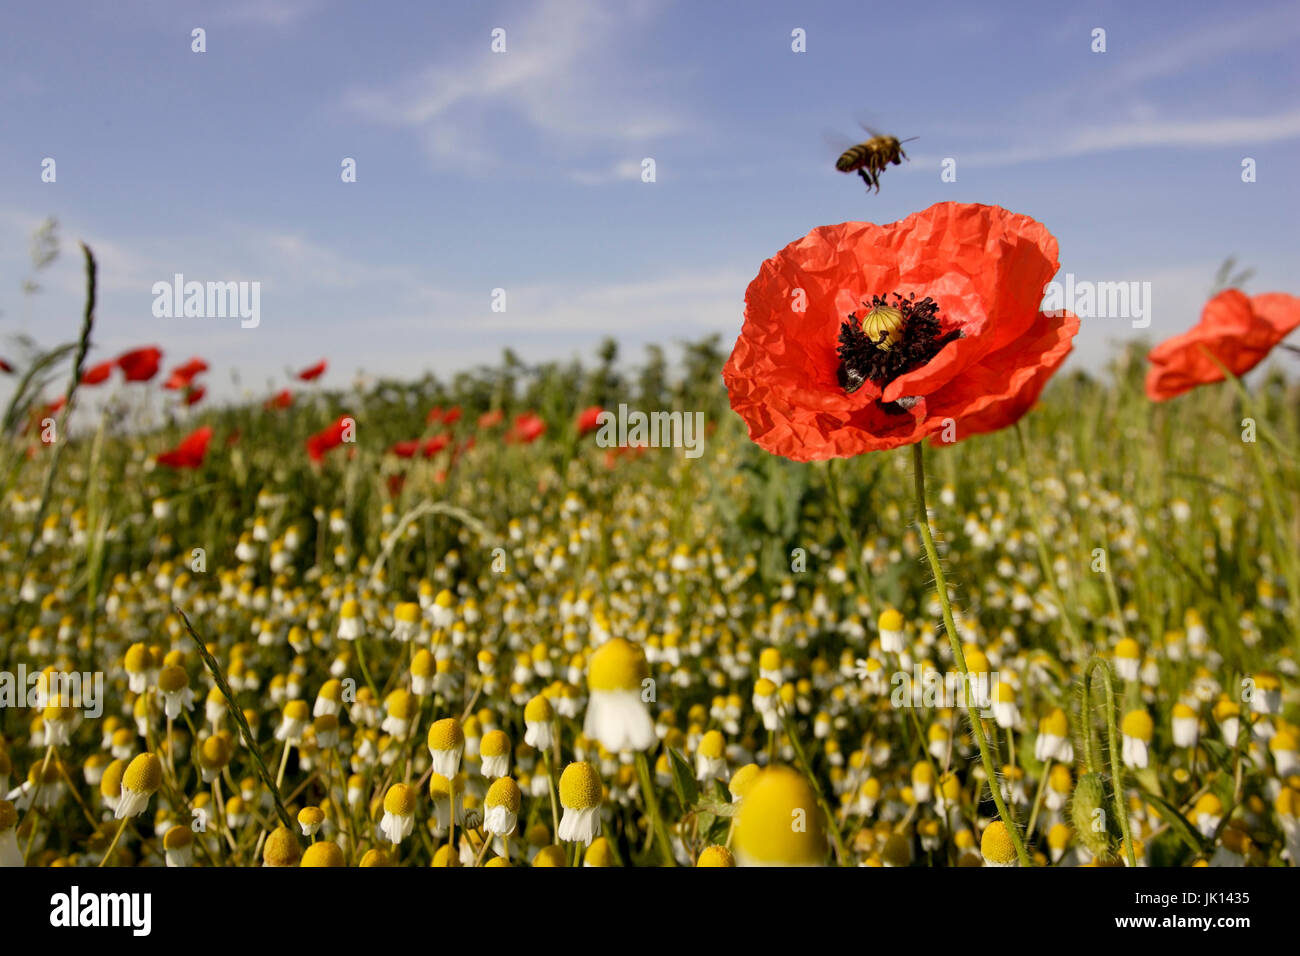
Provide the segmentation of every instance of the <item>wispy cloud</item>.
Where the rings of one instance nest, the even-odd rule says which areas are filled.
[[[618,44],[650,20],[658,4],[644,1],[616,6],[589,0],[545,0],[524,21],[502,16],[498,25],[505,30],[506,52],[493,54],[486,30],[479,43],[440,57],[439,62],[386,85],[350,89],[343,97],[343,108],[373,122],[418,130],[429,153],[438,164],[472,170],[503,161],[532,136],[545,147],[572,154],[645,142],[683,131],[686,123],[679,111],[663,106],[643,71],[630,70],[618,55]],[[485,118],[500,112],[512,113],[514,132],[509,141],[493,140]]]

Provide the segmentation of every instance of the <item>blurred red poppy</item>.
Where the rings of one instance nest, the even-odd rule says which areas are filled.
[[[155,347],[147,347],[127,352],[117,358],[116,363],[124,372],[125,380],[129,382],[147,381],[153,378],[158,372],[162,354],[161,350]]]
[[[157,455],[157,464],[176,469],[193,469],[201,466],[205,457],[208,445],[214,432],[210,426],[203,426],[194,431],[184,439],[173,449]]]
[[[433,424],[441,421],[443,413],[443,408],[440,406],[435,406],[428,411],[426,418],[426,424]]]
[[[88,386],[95,386],[101,384],[108,379],[117,363],[113,361],[106,361],[95,365],[85,370],[81,376],[80,384]]]
[[[184,400],[185,406],[193,406],[203,399],[206,393],[206,388],[201,386],[193,387],[187,389]]]
[[[485,429],[491,428],[501,423],[504,419],[504,412],[500,409],[494,409],[480,415],[478,422],[478,428]]]
[[[344,442],[345,435],[354,427],[354,420],[345,415],[321,431],[308,438],[306,444],[308,453],[314,463],[321,461],[326,453]]]
[[[199,374],[208,370],[208,364],[200,358],[192,358],[191,360],[173,370],[162,387],[171,390],[182,390],[187,388],[192,384],[192,380]]]
[[[585,435],[599,428],[599,418],[603,411],[602,407],[598,405],[592,405],[582,410],[577,417],[577,428],[580,436]]]
[[[462,416],[462,411],[461,407],[457,405],[447,409],[442,418],[443,424],[452,425],[459,421]]]
[[[533,412],[525,412],[516,417],[512,426],[505,436],[505,442],[528,444],[533,442],[546,431],[545,422]]]
[[[1261,362],[1277,344],[1300,325],[1300,298],[1282,293],[1268,293],[1250,297],[1236,289],[1228,289],[1213,297],[1204,308],[1199,322],[1187,332],[1160,343],[1147,355],[1151,365],[1145,383],[1147,396],[1154,402],[1165,401],[1201,385],[1222,381],[1225,377],[1220,364],[1240,378]]]
[[[0,358],[0,372],[7,374],[12,374],[13,368],[11,364],[2,358]]]
[[[280,409],[280,410],[289,408],[293,402],[293,394],[287,389],[279,392],[266,401],[264,407],[269,410]]]
[[[396,443],[390,448],[390,452],[398,457],[408,459],[414,457],[419,450],[420,444],[419,440],[404,440]]]
[[[297,373],[297,379],[304,381],[313,381],[323,375],[327,368],[327,360],[321,360],[320,362]]]
[[[821,460],[911,444],[928,437],[945,443],[1012,424],[1025,412],[1070,350],[1080,323],[1071,313],[1050,314],[1039,311],[1046,284],[1059,268],[1056,241],[1041,223],[998,207],[948,202],[884,226],[853,222],[816,228],[766,261],[746,291],[745,324],[723,372],[732,407],[746,421],[751,439],[770,452],[800,461]]]
[[[451,440],[450,435],[444,433],[429,437],[424,442],[422,448],[422,453],[425,458],[430,458],[447,447]]]

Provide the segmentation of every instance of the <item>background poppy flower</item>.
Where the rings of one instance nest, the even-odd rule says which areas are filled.
[[[201,386],[196,387],[187,388],[183,403],[187,406],[193,406],[203,399],[206,393],[206,388]]]
[[[306,446],[312,461],[317,462],[321,461],[326,453],[343,443],[344,434],[351,421],[350,416],[341,416],[338,420],[307,439]]]
[[[1040,222],[995,206],[942,202],[893,224],[851,223],[820,227],[765,261],[746,291],[745,325],[723,372],[732,406],[746,421],[751,439],[768,451],[799,461],[821,460],[907,445],[941,433],[955,440],[1011,424],[1026,411],[1071,348],[1080,323],[1073,314],[1040,312],[1045,286],[1059,268],[1056,241]],[[850,358],[862,361],[846,376]]]
[[[396,442],[390,449],[390,453],[400,458],[408,459],[413,457],[418,452],[420,445],[419,440],[405,440]]]
[[[123,370],[126,381],[131,382],[151,380],[158,372],[162,354],[161,350],[156,347],[147,347],[126,352],[116,359],[116,364]]]
[[[321,361],[297,373],[297,379],[304,381],[314,381],[324,374],[327,368],[327,360],[321,360]]]
[[[595,430],[599,427],[598,419],[603,411],[602,407],[598,405],[592,405],[582,410],[577,417],[577,427],[579,435],[583,436]]]
[[[200,358],[192,358],[191,360],[173,370],[170,374],[163,387],[170,390],[182,390],[187,388],[192,384],[192,380],[199,374],[208,370],[208,364]]]
[[[1200,321],[1189,331],[1160,343],[1147,356],[1152,365],[1145,381],[1146,393],[1153,402],[1165,401],[1200,385],[1222,381],[1225,376],[1213,357],[1236,376],[1242,376],[1258,365],[1279,342],[1300,325],[1300,298],[1282,293],[1268,293],[1250,297],[1236,289],[1228,289],[1213,297],[1204,308]]]
[[[505,441],[512,444],[516,443],[527,444],[532,443],[545,432],[546,428],[545,422],[533,412],[525,412],[516,417],[512,426],[505,436]]]
[[[94,386],[101,384],[108,379],[117,361],[107,361],[94,365],[83,372],[80,382],[81,385]]]
[[[194,431],[184,439],[173,449],[157,455],[157,464],[176,469],[194,469],[202,465],[213,431],[210,426],[203,426]]]
[[[425,440],[422,446],[422,453],[424,457],[428,458],[432,457],[445,448],[450,442],[450,435],[444,433],[432,436]]]
[[[276,409],[287,409],[293,404],[293,395],[288,389],[284,389],[267,400],[264,407],[269,410]]]
[[[494,409],[480,415],[478,422],[478,428],[485,429],[493,427],[501,423],[504,419],[504,412],[500,409]]]

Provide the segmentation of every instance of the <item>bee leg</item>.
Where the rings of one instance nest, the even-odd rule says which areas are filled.
[[[858,170],[858,174],[863,179],[866,184],[868,192],[871,188],[871,180],[867,169],[864,167]]]

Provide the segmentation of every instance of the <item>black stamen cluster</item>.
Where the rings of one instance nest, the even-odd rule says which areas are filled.
[[[929,296],[917,301],[914,292],[907,298],[893,292],[894,301],[890,304],[884,296],[876,295],[862,305],[868,310],[887,305],[899,310],[903,317],[899,335],[890,348],[882,350],[862,329],[862,318],[856,313],[851,313],[841,326],[837,351],[841,361],[837,373],[839,383],[850,395],[868,380],[882,388],[894,379],[927,363],[948,343],[963,336],[959,328],[944,333],[938,314],[939,306]]]

